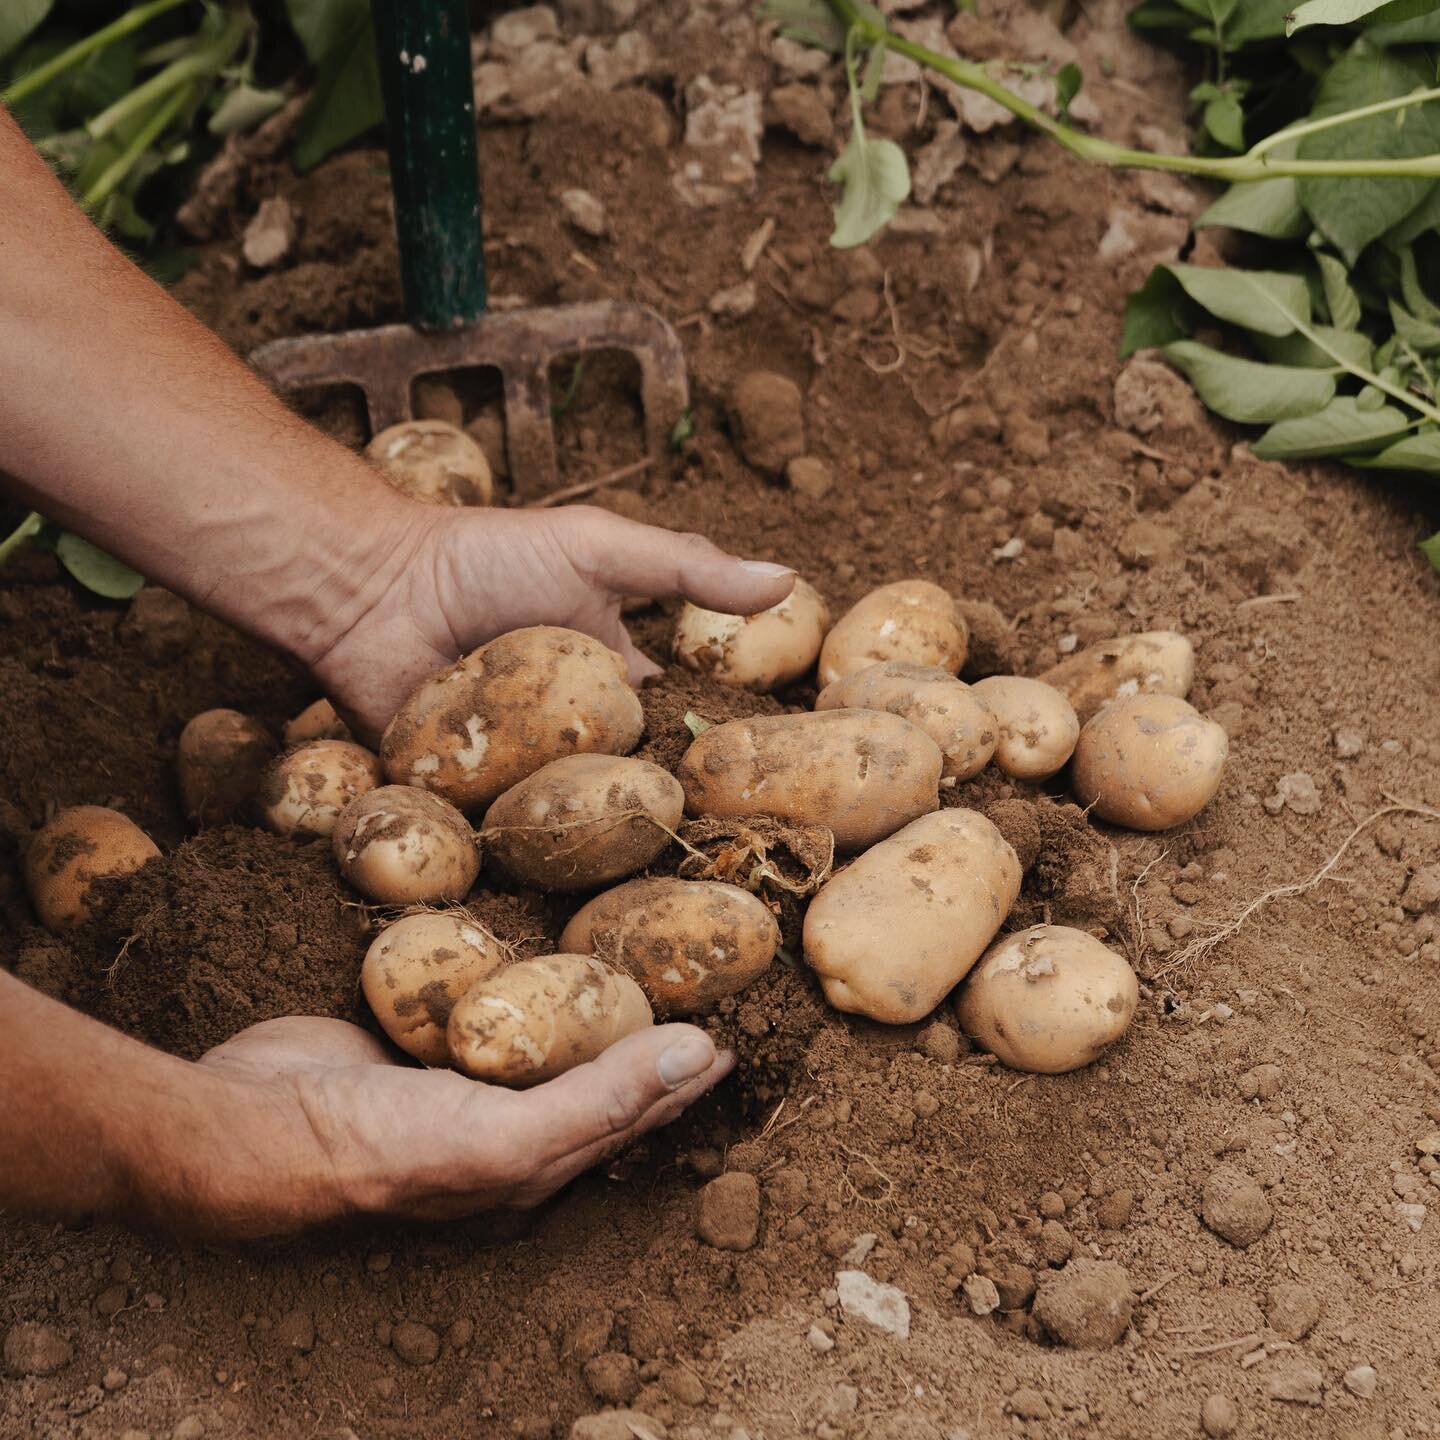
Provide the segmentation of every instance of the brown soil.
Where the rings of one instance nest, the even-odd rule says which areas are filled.
[[[1440,806],[1440,593],[1414,542],[1435,525],[1422,495],[1332,468],[1264,465],[1155,373],[1122,370],[1115,354],[1125,292],[1186,239],[1187,188],[1095,172],[1007,129],[967,137],[968,161],[927,211],[937,222],[842,256],[828,251],[827,155],[771,128],[755,193],[697,212],[672,189],[679,89],[699,72],[768,89],[780,82],[743,7],[660,5],[641,20],[668,58],[651,84],[602,94],[573,83],[541,119],[483,126],[494,290],[540,303],[608,293],[650,301],[683,329],[694,382],[697,432],[675,477],[598,495],[598,503],[799,567],[838,610],[876,583],[918,574],[999,609],[981,648],[1033,674],[1071,646],[1142,628],[1181,628],[1199,648],[1194,702],[1229,729],[1233,756],[1218,799],[1192,824],[1158,837],[1091,827],[1065,797],[982,777],[950,798],[986,808],[1035,857],[1014,923],[1053,918],[1105,931],[1145,980],[1136,1024],[1103,1063],[1063,1078],[1017,1076],[970,1052],[945,1010],[924,1028],[857,1024],[824,1009],[806,972],[782,964],[710,1022],[741,1050],[740,1074],[678,1124],[527,1218],[331,1234],[251,1253],[218,1253],[112,1229],[5,1219],[0,1322],[52,1325],[75,1352],[50,1378],[0,1379],[0,1434],[58,1436],[561,1436],[609,1384],[685,1439],[1197,1435],[1206,1396],[1231,1397],[1245,1437],[1440,1435],[1440,1198],[1414,1141],[1440,1124],[1440,919],[1434,908],[1437,821],[1399,812],[1364,830],[1323,885],[1268,907],[1204,955],[1187,950],[1265,889],[1308,877],[1388,795]],[[239,826],[187,837],[172,774],[176,736],[189,715],[225,704],[277,726],[314,696],[300,676],[236,637],[150,597],[126,611],[81,596],[42,555],[25,557],[1,582],[0,964],[186,1056],[263,1016],[306,1010],[359,1018],[355,984],[367,923],[318,844],[296,846]],[[399,318],[383,159],[367,149],[303,177],[261,166],[179,293],[243,352],[263,338]],[[37,928],[18,879],[18,851],[49,805],[118,803],[165,849],[84,935],[62,942]],[[1126,141],[1182,128],[1183,76],[1124,35],[1112,5],[1070,26],[1107,133]],[[757,367],[790,376],[803,390],[810,451],[833,465],[836,488],[820,501],[750,471],[731,442],[724,397]],[[1122,1263],[1137,1298],[1130,1330],[1114,1348],[1080,1351],[1045,1342],[1027,1308],[1034,1282],[1071,1252]],[[568,482],[633,460],[638,429],[619,364],[587,374],[561,426]],[[687,742],[686,710],[716,721],[773,705],[673,671],[648,693],[644,756],[672,765]],[[697,1191],[722,1168],[756,1173],[763,1198],[758,1243],[731,1253],[696,1237]],[[1239,1250],[1201,1223],[1201,1190],[1221,1159],[1264,1187],[1276,1222]],[[238,235],[260,197],[278,191],[298,206],[302,238],[286,267],[258,276],[239,259]],[[541,950],[571,909],[484,877],[473,903],[503,937]],[[859,1267],[910,1297],[911,1338],[893,1339],[836,1308],[835,1270]],[[1014,0],[968,25],[975,53],[1041,58],[1065,42]],[[896,85],[882,98],[875,127],[918,147],[944,116],[937,97]],[[742,280],[741,246],[773,218],[751,314],[716,320],[709,296]],[[606,203],[609,240],[571,233],[553,197],[580,184]],[[977,1319],[958,1286],[973,1271],[996,1280],[1000,1309]],[[663,655],[673,612],[664,606],[633,616],[640,642]],[[1291,1285],[1320,1307],[1303,1336],[1281,1312]],[[1362,1364],[1379,1372],[1373,1398],[1354,1395],[1341,1378]],[[432,1362],[414,1358],[416,1322],[442,1337]],[[1396,1203],[1430,1203],[1417,1232]],[[1118,219],[1134,243],[1099,248]]]

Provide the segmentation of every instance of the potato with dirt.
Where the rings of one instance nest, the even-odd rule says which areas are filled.
[[[838,852],[859,852],[936,807],[943,757],[937,743],[909,720],[879,711],[841,709],[809,714],[749,717],[718,724],[700,734],[684,754],[678,772],[691,816],[729,818],[758,814],[798,824],[822,824],[832,829]]]
[[[347,724],[341,719],[328,699],[323,698],[313,702],[284,725],[282,735],[284,743],[287,748],[311,741],[327,739],[352,740],[352,734]]]
[[[578,911],[563,931],[559,944],[567,952],[596,955],[614,968],[634,978],[659,1012],[672,1015],[704,1013],[722,999],[751,985],[770,966],[780,942],[779,926],[767,906],[749,892],[727,883],[661,877],[632,881],[597,896]]]
[[[279,756],[264,772],[257,795],[265,824],[275,833],[303,839],[331,836],[340,812],[357,797],[378,787],[384,779],[378,757],[363,747],[348,741],[324,740],[305,743]]]
[[[998,729],[995,717],[969,686],[943,668],[897,661],[874,664],[832,683],[819,693],[814,709],[820,711],[843,708],[875,710],[897,715],[918,726],[939,745],[943,757],[942,777],[957,780],[971,779],[988,764],[997,746]]]
[[[998,733],[994,756],[995,765],[1007,776],[1033,782],[1045,780],[1062,769],[1073,753],[1081,728],[1071,705],[1059,691],[1038,680],[1015,676],[992,676],[976,682],[972,689],[977,698],[991,710],[997,722]]]
[[[869,850],[825,884],[811,903],[804,922],[803,945],[805,962],[818,974],[826,999],[837,1009],[891,1024],[911,1024],[930,1014],[971,968],[1002,925],[1018,894],[1023,874],[1019,860],[996,826],[975,810],[949,809],[921,817]]]
[[[258,721],[235,710],[222,708],[202,712],[188,721],[179,738],[177,754],[177,781],[186,816],[201,826],[222,824],[244,819],[252,809],[263,773],[278,752],[279,747],[269,731]]]
[[[774,691],[803,677],[813,668],[830,625],[830,612],[823,598],[807,581],[797,578],[790,594],[773,607],[747,617],[706,610],[687,602],[677,622],[673,645],[674,658],[683,667],[727,684],[762,692]]]
[[[645,721],[639,698],[629,684],[623,657],[589,636],[559,627],[535,626],[503,634],[419,684],[384,731],[380,754],[391,782],[432,790],[466,813],[481,808],[552,761],[573,754],[624,755],[636,747]]]
[[[940,667],[955,676],[965,662],[968,644],[967,625],[953,597],[941,587],[925,580],[914,579],[887,584],[867,594],[843,615],[826,637],[819,659],[818,682],[822,688],[857,671],[882,661],[904,661],[919,665]]]
[[[1186,637],[1170,630],[1139,633],[1103,641],[1061,661],[1037,678],[1059,690],[1071,704],[1081,724],[1088,722],[1106,703],[1129,695],[1156,693],[1186,698],[1193,683],[1195,666],[1194,647]]]
[[[384,784],[356,798],[339,813],[332,836],[333,853],[343,877],[370,900],[384,905],[428,904],[464,900],[478,874],[481,859],[474,830],[462,814],[439,796],[411,787]]]
[[[383,929],[368,948],[361,969],[361,987],[371,1009],[386,1035],[403,1051],[428,1065],[443,1066],[451,1061],[446,1029],[454,1006],[471,986],[491,977],[513,959],[501,943],[463,909],[418,912],[401,918]]]
[[[121,812],[105,807],[86,805],[63,809],[34,835],[24,856],[23,869],[27,891],[42,925],[53,934],[61,934],[90,919],[95,911],[95,882],[131,875],[161,853],[149,836]]]
[[[1182,698],[1160,694],[1141,694],[1114,700],[1094,716],[1080,733],[1071,774],[1072,789],[1079,803],[1100,819],[1138,831],[1161,831],[1185,823],[1199,813],[1217,793],[1228,756],[1228,738],[1224,729],[1200,714]]]
[[[413,499],[430,504],[449,506],[489,506],[493,498],[493,480],[490,466],[482,448],[472,437],[454,425],[440,419],[417,419],[393,425],[375,435],[366,448],[366,456],[377,465],[393,487]]]
[[[638,984],[589,955],[562,953],[521,961],[471,986],[451,1011],[447,1032],[451,1058],[458,1069],[475,1079],[520,1089],[537,1085],[595,1059],[618,1040],[653,1023],[653,1014]]]
[[[596,889],[623,879],[647,867],[670,843],[683,815],[684,793],[679,781],[662,767],[635,758],[576,754],[551,762],[499,796],[489,808],[480,832],[486,855],[518,881],[544,890],[568,892]]]
[[[1089,1064],[1126,1032],[1138,1004],[1138,982],[1128,962],[1087,932],[1059,925],[1038,925],[1002,938],[990,947],[957,993],[954,1009],[966,1035],[1010,1068],[1046,1074],[1066,1073]]]

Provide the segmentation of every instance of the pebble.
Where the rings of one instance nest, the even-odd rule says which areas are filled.
[[[108,1392],[114,1392],[124,1388],[128,1382],[129,1376],[123,1369],[113,1367],[106,1370],[102,1378],[102,1387]]]
[[[806,499],[817,502],[826,498],[834,486],[835,478],[833,469],[825,460],[811,456],[799,456],[789,461],[785,469],[786,478],[792,491]],[[947,1029],[940,1026],[931,1028]]]
[[[36,1322],[19,1322],[9,1328],[4,1338],[3,1353],[5,1371],[12,1376],[45,1376],[53,1374],[69,1365],[73,1357],[73,1347],[54,1327]]]
[[[242,239],[242,253],[247,264],[256,269],[268,269],[280,263],[290,252],[296,239],[297,223],[293,208],[285,197],[275,196],[262,201],[255,215],[247,225]]]
[[[1283,1283],[1271,1288],[1266,1314],[1269,1327],[1283,1339],[1294,1342],[1301,1340],[1314,1328],[1322,1313],[1322,1302],[1320,1294],[1306,1286],[1295,1283]]]
[[[1353,1367],[1344,1373],[1343,1382],[1345,1388],[1358,1398],[1365,1400],[1372,1398],[1375,1393],[1378,1382],[1378,1374],[1375,1368],[1367,1363]]]
[[[1040,1391],[1030,1387],[1021,1387],[1012,1393],[1007,1403],[1007,1408],[1010,1413],[1024,1420],[1045,1420],[1050,1418],[1051,1414],[1049,1403]]]
[[[1265,1391],[1267,1398],[1275,1401],[1319,1407],[1323,1402],[1323,1375],[1317,1367],[1303,1363],[1296,1363],[1274,1373],[1266,1381]]]
[[[991,1314],[999,1307],[1000,1301],[998,1290],[992,1279],[973,1272],[962,1281],[961,1290],[972,1313],[982,1317]]]
[[[1395,1212],[1413,1232],[1418,1232],[1422,1229],[1427,1213],[1427,1207],[1423,1204],[1416,1202],[1397,1202],[1394,1206]]]
[[[198,1414],[191,1414],[184,1417],[177,1423],[172,1431],[172,1440],[201,1440],[207,1430],[203,1420]]]
[[[1433,1157],[1440,1156],[1440,1131],[1430,1132],[1416,1140],[1415,1147],[1420,1154]]]
[[[862,1271],[850,1269],[836,1272],[836,1287],[841,1307],[844,1312],[902,1340],[908,1339],[910,1332],[910,1308],[904,1293],[898,1287],[876,1281]]]
[[[659,1378],[661,1386],[670,1397],[679,1403],[692,1407],[700,1406],[706,1401],[705,1385],[694,1371],[684,1366],[672,1366],[662,1371]]]
[[[573,1424],[569,1433],[569,1440],[666,1440],[667,1428],[662,1422],[640,1411],[617,1409],[578,1418]]]
[[[1362,732],[1352,729],[1342,728],[1335,731],[1332,738],[1336,754],[1343,759],[1353,759],[1362,753],[1365,747],[1365,738]]]
[[[760,1214],[760,1192],[756,1176],[745,1172],[732,1171],[721,1175],[704,1186],[700,1193],[696,1224],[697,1233],[702,1241],[718,1249],[743,1252],[753,1247],[758,1237]]]
[[[740,318],[751,313],[756,307],[758,299],[757,287],[753,281],[745,281],[715,292],[710,298],[707,307],[712,315],[724,318]],[[792,461],[791,466],[800,462]]]
[[[808,1330],[806,1338],[810,1346],[818,1353],[827,1353],[835,1348],[835,1341],[817,1325],[812,1325]]]
[[[595,238],[603,238],[608,232],[608,216],[603,202],[590,192],[580,188],[569,188],[560,193],[559,202],[571,224],[583,233]]]
[[[1036,1320],[1060,1343],[1076,1348],[1099,1349],[1115,1345],[1128,1331],[1134,1303],[1133,1291],[1127,1271],[1115,1262],[1082,1258],[1072,1260],[1059,1270],[1044,1274],[1038,1282],[1033,1309]]]
[[[438,1334],[429,1326],[413,1321],[403,1321],[394,1326],[391,1333],[391,1346],[398,1358],[404,1363],[415,1366],[432,1364],[439,1357],[440,1341]]]
[[[1321,797],[1313,777],[1308,772],[1293,772],[1281,776],[1277,782],[1275,791],[1263,801],[1264,806],[1269,813],[1276,814],[1287,808],[1293,813],[1304,816],[1318,814],[1322,807]]]
[[[1205,1434],[1215,1440],[1220,1440],[1231,1435],[1239,1424],[1239,1412],[1235,1403],[1229,1396],[1219,1393],[1212,1393],[1206,1397],[1201,1406],[1201,1425]]]
[[[584,1378],[595,1398],[603,1403],[620,1406],[634,1399],[640,1388],[639,1366],[631,1356],[617,1351],[603,1353],[586,1362],[583,1368]]]
[[[772,372],[756,371],[747,373],[735,385],[730,398],[730,418],[743,458],[758,471],[777,476],[783,472],[788,462],[804,454],[806,449],[803,401],[799,387],[789,378]]]
[[[1250,1246],[1268,1230],[1273,1220],[1273,1213],[1262,1187],[1231,1165],[1220,1165],[1205,1181],[1202,1198],[1202,1217],[1207,1227],[1231,1243],[1241,1248]]]

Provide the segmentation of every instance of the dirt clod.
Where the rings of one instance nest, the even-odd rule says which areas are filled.
[[[13,1376],[47,1376],[64,1369],[73,1360],[73,1346],[55,1329],[49,1325],[33,1322],[21,1322],[11,1326],[6,1333],[3,1345],[3,1355],[6,1372]]]
[[[1214,1170],[1205,1182],[1202,1197],[1202,1219],[1211,1230],[1238,1247],[1244,1248],[1254,1243],[1269,1229],[1273,1219],[1273,1213],[1263,1188],[1252,1179],[1230,1165],[1221,1165]]]
[[[1089,1349],[1105,1349],[1119,1342],[1129,1327],[1134,1299],[1128,1272],[1116,1262],[1081,1258],[1071,1261],[1062,1269],[1042,1276],[1037,1287],[1033,1310],[1036,1320],[1053,1339],[1066,1346]]]
[[[585,1381],[594,1397],[603,1403],[623,1406],[635,1398],[640,1388],[639,1366],[634,1358],[622,1352],[611,1351],[601,1353],[585,1363],[583,1370]]]
[[[1240,1422],[1239,1410],[1234,1401],[1227,1394],[1211,1393],[1205,1397],[1201,1407],[1201,1425],[1205,1434],[1215,1440],[1223,1440],[1234,1433]]]
[[[407,1365],[422,1366],[431,1364],[438,1358],[440,1351],[440,1337],[430,1326],[414,1321],[402,1321],[394,1326],[391,1335],[391,1346],[398,1358]]]
[[[805,453],[805,427],[802,396],[798,386],[787,377],[769,372],[752,372],[742,377],[733,388],[730,404],[731,421],[739,448],[745,460],[758,471],[773,476],[781,475],[789,461]]]
[[[700,1192],[696,1224],[697,1235],[706,1243],[721,1250],[744,1251],[754,1246],[758,1237],[760,1217],[760,1194],[758,1181],[752,1173],[731,1170],[709,1182]]]
[[[1307,1286],[1291,1282],[1285,1282],[1272,1287],[1265,1312],[1270,1329],[1285,1340],[1294,1342],[1303,1339],[1319,1321],[1323,1308],[1322,1298],[1319,1292]]]

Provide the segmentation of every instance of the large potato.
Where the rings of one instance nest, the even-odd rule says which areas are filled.
[[[636,747],[644,725],[640,701],[627,682],[625,661],[603,644],[577,631],[540,625],[500,636],[418,686],[387,727],[380,754],[391,782],[433,790],[464,811],[482,806],[553,760],[575,753],[625,754]]]
[[[519,881],[547,890],[569,891],[599,888],[644,869],[669,843],[683,815],[684,797],[680,782],[661,767],[638,759],[596,755],[574,755],[553,761],[502,794],[489,808],[481,831],[486,853]]]
[[[493,498],[493,480],[490,466],[482,448],[472,437],[454,425],[439,419],[419,419],[399,423],[377,433],[366,448],[366,456],[378,465],[392,486],[413,499],[426,503],[450,506],[487,506]]]
[[[1072,769],[1072,788],[1078,800],[1098,818],[1136,830],[1157,831],[1179,825],[1194,817],[1216,795],[1229,750],[1226,731],[1177,697],[1151,693],[1114,700],[1093,717],[1081,731]]]
[[[956,675],[965,662],[968,642],[967,626],[952,596],[938,585],[922,580],[908,580],[885,585],[862,597],[829,632],[820,654],[818,678],[822,687],[873,664],[893,660],[938,667]]]
[[[808,908],[803,931],[804,959],[818,973],[827,1000],[838,1009],[894,1024],[914,1023],[929,1014],[970,969],[1004,921],[1018,894],[1022,873],[1018,857],[996,827],[977,811],[950,809],[922,817],[868,851],[826,883]]]
[[[955,1010],[965,1033],[1011,1068],[1041,1073],[1063,1073],[1087,1065],[1127,1030],[1138,1003],[1138,981],[1126,960],[1084,931],[1062,926],[1038,925],[1005,937],[990,947],[956,995]]]
[[[654,1022],[649,1006],[637,983],[589,955],[558,954],[515,963],[501,972],[472,986],[451,1011],[448,1029],[449,1048],[455,1065],[473,1078],[519,1088],[536,1085],[594,1059],[621,1038]]]
[[[333,853],[343,876],[369,899],[382,904],[417,904],[464,900],[479,871],[479,853],[474,832],[462,814],[439,796],[411,787],[386,784],[361,795],[339,813],[332,836]]]
[[[676,661],[688,670],[710,675],[723,683],[763,692],[773,690],[799,679],[813,668],[830,625],[830,614],[824,599],[807,581],[797,578],[790,594],[775,606],[750,616],[731,615],[686,604],[677,623],[673,646]]]
[[[58,935],[89,919],[94,911],[94,886],[97,881],[129,875],[161,853],[150,838],[128,818],[114,809],[85,805],[62,810],[33,836],[24,859],[24,875],[28,894],[44,928]]]
[[[769,967],[780,941],[778,924],[768,908],[754,896],[735,886],[717,882],[657,878],[632,881],[594,898],[574,916],[561,935],[560,946],[569,952],[593,954],[635,979],[656,1007],[669,1015],[702,1012],[756,980]]]
[[[678,771],[691,815],[727,818],[764,814],[780,820],[829,826],[840,851],[853,854],[938,806],[938,787],[943,761],[939,745],[915,725],[895,715],[865,710],[831,710],[824,713],[754,717],[726,722],[703,732],[686,751]]]
[[[943,758],[942,776],[964,781],[979,773],[991,759],[997,745],[998,729],[995,717],[969,686],[942,668],[892,660],[869,666],[828,685],[816,698],[816,711],[846,708],[877,710],[897,715],[917,725],[939,745]]]
[[[185,814],[200,825],[218,825],[244,818],[253,804],[263,772],[279,750],[275,739],[261,723],[233,709],[214,709],[194,716],[180,733],[177,756],[177,778]]]
[[[972,692],[993,712],[999,729],[994,758],[997,768],[1010,777],[1040,782],[1061,770],[1072,754],[1081,728],[1072,708],[1063,695],[1042,681],[1016,676],[992,676],[976,682]]]
[[[510,958],[503,946],[461,909],[410,914],[383,929],[369,947],[361,968],[361,986],[366,999],[384,1031],[397,1046],[426,1065],[440,1066],[450,1062],[447,1028],[454,1005],[469,988],[503,968]]]
[[[305,743],[277,758],[263,774],[258,794],[262,815],[268,827],[277,833],[304,838],[331,836],[340,813],[352,800],[380,785],[382,777],[379,759],[367,749],[347,741],[324,740]]]
[[[1171,630],[1139,633],[1102,642],[1066,659],[1037,677],[1067,696],[1082,726],[1110,700],[1140,693],[1156,693],[1185,698],[1193,683],[1195,664],[1193,645],[1187,638]]]

